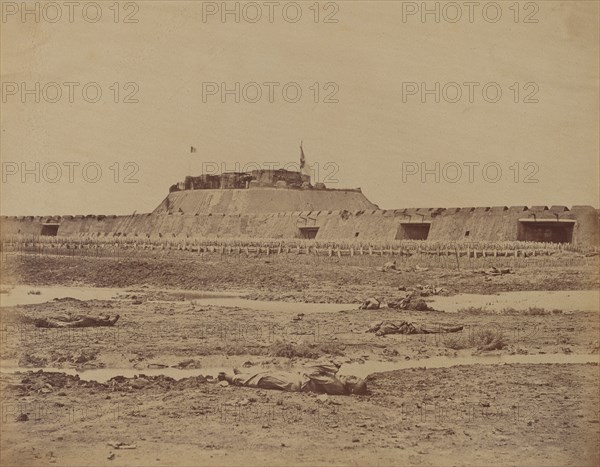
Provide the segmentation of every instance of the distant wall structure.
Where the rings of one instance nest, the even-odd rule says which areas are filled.
[[[253,188],[249,189],[191,190],[171,192],[152,213],[155,214],[184,214],[188,215],[215,214],[239,215],[246,214],[263,214],[279,212],[336,210],[343,208],[354,211],[367,209],[372,210],[379,208],[372,203],[358,190],[311,190],[276,188]]]
[[[262,187],[295,188],[312,188],[309,175],[283,169],[277,169],[275,170],[254,170],[250,172],[228,172],[217,175],[205,174],[195,177],[191,176],[187,176],[184,181],[171,186],[169,192],[192,190],[221,189],[244,189]]]
[[[188,177],[182,182],[172,186],[168,195],[152,213],[123,216],[88,215],[84,216],[0,217],[0,235],[12,234],[85,237],[114,237],[169,238],[315,238],[321,240],[356,240],[379,241],[406,240],[462,241],[513,241],[517,240],[574,244],[580,246],[598,246],[600,242],[600,212],[591,206],[513,206],[442,208],[415,208],[382,210],[368,200],[359,189],[346,190],[328,189],[322,184],[312,187],[309,176],[296,172],[278,170]]]

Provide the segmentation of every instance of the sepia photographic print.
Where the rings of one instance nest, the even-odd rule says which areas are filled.
[[[391,0],[202,1],[198,0],[0,0],[0,163],[0,466],[63,466],[596,466],[600,464],[600,3],[596,0],[397,1]]]

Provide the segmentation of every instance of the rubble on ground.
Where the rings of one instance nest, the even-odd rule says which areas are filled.
[[[130,378],[122,376],[116,376],[103,383],[81,380],[79,375],[71,375],[61,372],[48,372],[41,370],[24,373],[19,384],[9,386],[5,389],[17,391],[21,397],[38,393],[46,394],[66,388],[88,388],[96,391],[129,392],[144,389],[181,389],[194,388],[201,384],[208,383],[208,379],[201,375],[185,378],[178,380],[163,375],[155,376],[148,376],[140,374]]]

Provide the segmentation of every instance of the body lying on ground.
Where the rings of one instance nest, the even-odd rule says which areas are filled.
[[[389,308],[405,310],[426,311],[435,311],[433,308],[428,306],[426,302],[422,299],[418,298],[415,299],[411,291],[406,297],[399,299],[394,300],[388,303]]]
[[[118,320],[120,316],[118,314],[113,317],[106,315],[96,317],[79,315],[73,316],[59,316],[47,318],[39,318],[34,321],[35,327],[50,328],[68,328],[91,327],[113,326]]]
[[[218,379],[224,380],[233,385],[265,389],[272,389],[293,392],[307,392],[322,393],[334,395],[366,394],[366,383],[363,379],[352,376],[337,375],[340,366],[335,364],[326,364],[309,367],[300,372],[278,371],[272,371],[241,373],[228,374],[223,372],[219,374]]]
[[[396,260],[388,262],[387,262],[381,267],[377,269],[384,272],[394,272],[398,273],[402,272],[397,269],[397,267]]]
[[[375,310],[380,308],[380,302],[378,299],[374,298],[369,298],[359,306],[359,309],[370,310]]]
[[[379,336],[390,334],[424,334],[451,333],[463,331],[463,326],[443,326],[439,325],[431,326],[420,326],[406,321],[402,321],[395,323],[390,321],[384,320],[372,324],[366,332],[372,332]]]

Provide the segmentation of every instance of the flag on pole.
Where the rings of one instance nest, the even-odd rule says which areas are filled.
[[[300,160],[300,170],[301,172],[304,168],[306,164],[305,155],[303,151],[302,142],[302,140],[300,146],[301,151]]]
[[[191,146],[190,151],[190,153],[195,153],[197,152],[197,148],[196,148],[193,146]]]

